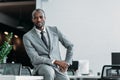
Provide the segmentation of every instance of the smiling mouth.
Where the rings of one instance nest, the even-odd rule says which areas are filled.
[[[42,23],[38,23],[38,26],[42,26]]]

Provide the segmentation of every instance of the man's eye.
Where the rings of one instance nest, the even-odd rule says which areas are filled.
[[[41,20],[43,17],[44,16],[40,16]]]

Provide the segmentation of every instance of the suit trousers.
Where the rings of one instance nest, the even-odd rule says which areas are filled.
[[[44,80],[70,80],[67,74],[67,72],[63,73],[58,70],[58,68],[53,67],[49,65],[44,64],[40,64],[39,68],[37,72],[38,75],[43,76],[44,76]]]

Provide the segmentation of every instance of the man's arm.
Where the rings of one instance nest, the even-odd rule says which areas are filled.
[[[66,49],[66,53],[65,62],[69,63],[67,64],[72,64],[73,52],[73,45],[71,41],[67,39],[68,38],[64,35],[56,28],[58,33],[59,39],[59,40],[61,43]]]
[[[63,61],[55,60],[54,64],[58,65],[62,72],[65,72],[68,68],[70,64],[72,64],[73,50],[73,44],[65,37],[67,36],[65,36],[56,28],[59,39],[59,40],[66,49],[66,54],[65,61]]]

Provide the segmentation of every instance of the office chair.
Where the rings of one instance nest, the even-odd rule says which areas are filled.
[[[21,73],[22,65],[21,64],[17,64],[7,63],[1,63],[0,66],[0,73],[3,75],[20,75]]]
[[[1,63],[0,66],[0,74],[5,75],[31,75],[31,71],[29,67],[27,66],[22,66],[22,64],[18,63]]]
[[[120,65],[104,65],[102,69],[101,80],[120,80]]]
[[[75,75],[76,70],[78,70],[79,64],[79,62],[77,61],[72,61],[72,66],[71,64],[68,68],[68,73],[72,72],[72,75]]]

